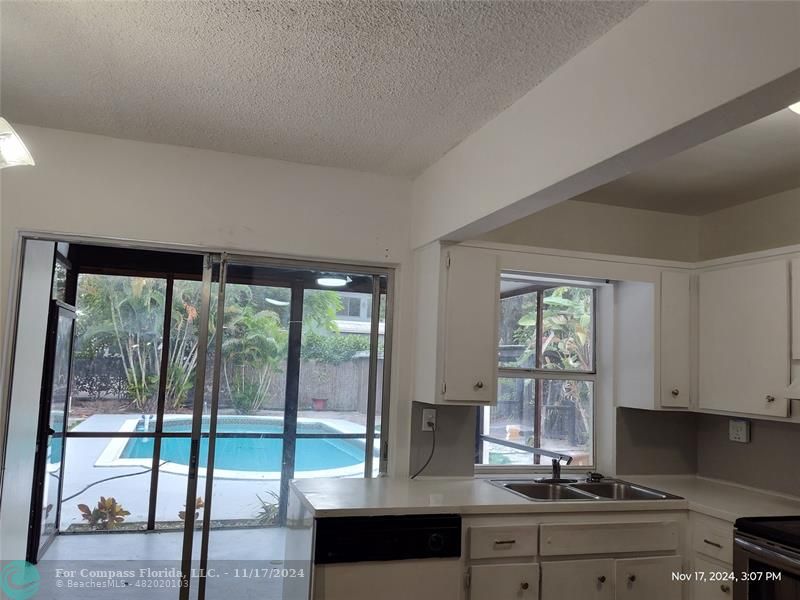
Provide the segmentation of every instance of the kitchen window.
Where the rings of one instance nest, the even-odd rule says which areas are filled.
[[[517,447],[523,445],[541,448],[573,456],[572,466],[589,467],[594,466],[594,400],[597,374],[595,353],[596,286],[590,282],[503,272],[501,279],[500,320],[499,324],[497,404],[480,409],[476,439],[476,463],[484,467],[522,469],[550,466],[550,459],[538,456]]]

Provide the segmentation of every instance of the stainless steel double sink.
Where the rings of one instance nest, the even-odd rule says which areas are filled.
[[[581,481],[574,479],[562,479],[557,482],[542,480],[507,480],[490,480],[491,484],[534,501],[631,501],[654,500],[681,499],[676,496],[617,479],[603,479],[599,481]]]

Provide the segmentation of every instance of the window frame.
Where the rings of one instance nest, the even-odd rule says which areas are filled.
[[[533,274],[508,271],[502,271],[501,280],[528,282],[530,285],[500,294],[500,303],[505,299],[535,292],[537,317],[536,322],[535,358],[534,367],[514,367],[502,366],[498,355],[497,378],[531,380],[535,386],[536,420],[534,424],[535,436],[539,436],[541,414],[542,382],[546,380],[575,381],[592,381],[592,430],[591,435],[592,461],[590,465],[562,466],[562,471],[580,471],[593,470],[597,464],[597,434],[596,402],[599,379],[597,354],[598,338],[598,301],[601,283],[563,276],[541,276]],[[591,370],[585,371],[542,368],[542,332],[541,328],[544,306],[543,297],[546,290],[559,287],[568,287],[588,289],[592,291],[591,349]],[[550,471],[551,467],[548,461],[541,462],[541,457],[533,455],[533,465],[491,465],[478,462],[482,458],[483,430],[485,419],[489,417],[492,406],[483,406],[478,409],[476,424],[475,447],[475,474],[541,473]]]

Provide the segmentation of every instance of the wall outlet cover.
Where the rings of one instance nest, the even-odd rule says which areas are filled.
[[[745,419],[729,419],[729,440],[740,443],[750,443],[750,422]]]
[[[423,409],[422,414],[422,431],[432,431],[436,426],[436,409]],[[433,423],[433,427],[430,426],[429,423]]]

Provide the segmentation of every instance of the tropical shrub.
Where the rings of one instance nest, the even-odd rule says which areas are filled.
[[[113,529],[120,523],[124,522],[126,516],[130,516],[130,512],[126,510],[118,503],[114,497],[105,497],[101,496],[95,508],[91,509],[85,504],[79,504],[78,508],[81,513],[83,519],[94,528],[98,530],[108,530]]]

